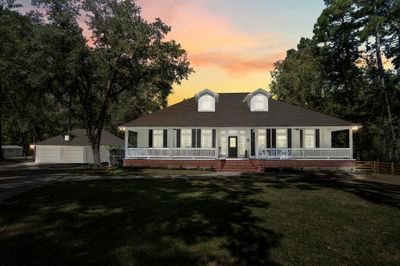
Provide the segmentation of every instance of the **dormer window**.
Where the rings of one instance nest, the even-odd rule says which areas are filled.
[[[247,102],[251,111],[254,112],[264,112],[268,111],[268,107],[269,97],[272,95],[262,89],[258,89],[258,90],[248,94],[244,100],[244,102]]]
[[[254,96],[253,97],[251,101],[251,107],[252,111],[267,111],[268,109],[268,100],[266,96],[259,94]]]
[[[207,89],[204,90],[196,95],[195,97],[198,103],[198,112],[215,112],[215,106],[218,99],[218,94],[215,93]]]
[[[69,134],[65,134],[64,136],[64,140],[65,142],[69,142],[70,140],[70,135]]]

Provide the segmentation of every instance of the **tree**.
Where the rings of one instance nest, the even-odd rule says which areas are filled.
[[[293,104],[300,105],[313,110],[324,111],[325,97],[321,68],[322,68],[321,59],[317,54],[318,47],[310,39],[302,38],[296,50],[294,49],[288,50],[285,59],[274,64],[274,70],[270,73],[273,79],[270,87],[271,91],[277,98]]]
[[[192,72],[186,57],[186,52],[175,40],[166,41],[165,37],[171,29],[158,18],[153,22],[148,22],[141,17],[141,10],[134,1],[100,0],[71,1],[59,0],[39,0],[35,3],[43,5],[48,9],[47,17],[52,28],[61,29],[62,42],[67,42],[69,34],[75,33],[79,15],[86,15],[94,43],[92,47],[76,43],[75,49],[70,48],[67,57],[65,52],[60,53],[65,56],[62,60],[66,67],[61,71],[61,77],[49,76],[45,79],[52,89],[59,100],[76,116],[83,122],[94,153],[94,160],[96,165],[100,165],[100,142],[102,131],[109,116],[109,111],[122,101],[122,95],[127,94],[140,99],[141,94],[151,99],[157,99],[162,106],[171,92],[173,83],[178,83]],[[54,73],[53,69],[57,66],[56,59],[47,66],[47,73]],[[53,49],[58,49],[61,44],[57,44]],[[139,105],[130,107],[140,109]]]
[[[355,142],[356,153],[365,159],[395,160],[399,159],[397,155],[399,144],[397,137],[400,131],[400,121],[399,112],[391,110],[400,110],[399,71],[397,63],[400,54],[395,51],[400,47],[398,29],[400,16],[399,7],[399,1],[393,0],[325,0],[326,7],[318,19],[314,27],[314,35],[311,41],[305,42],[301,39],[297,50],[289,50],[285,60],[276,63],[272,76],[271,89],[278,98],[349,120],[363,124],[363,129],[358,133]],[[397,74],[384,66],[384,57],[392,60],[394,66],[397,70]]]

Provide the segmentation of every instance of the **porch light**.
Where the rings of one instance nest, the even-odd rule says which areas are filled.
[[[352,126],[352,131],[356,131],[360,129],[359,128],[358,126],[354,126],[353,128]]]
[[[123,127],[122,127],[117,128],[121,131],[125,131],[126,129]]]
[[[34,150],[35,146],[34,144],[30,144],[29,146],[30,150]]]

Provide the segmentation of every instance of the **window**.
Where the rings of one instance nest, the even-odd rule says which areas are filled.
[[[191,148],[191,129],[182,129],[181,132],[181,147],[184,148]]]
[[[315,148],[315,130],[313,129],[306,129],[305,132],[305,148]]]
[[[260,149],[261,148],[266,148],[266,131],[263,129],[258,129],[258,138],[257,143],[258,145],[256,146]]]
[[[163,130],[153,130],[153,147],[156,148],[162,148],[163,146]]]
[[[210,129],[203,129],[201,132],[201,140],[202,148],[212,148],[212,130]]]
[[[276,132],[276,147],[279,148],[286,148],[287,146],[287,130],[285,129],[277,129]]]
[[[243,156],[245,155],[246,149],[246,136],[241,136],[243,135],[239,136],[239,154]]]
[[[198,100],[198,111],[201,112],[214,112],[215,110],[215,98],[212,96],[208,94],[201,96]]]
[[[251,98],[251,103],[250,101],[251,107],[251,111],[268,111],[268,99],[265,95],[259,94],[257,94]]]
[[[227,140],[226,136],[221,136],[220,139],[220,149],[221,147],[220,152],[221,156],[226,156],[227,154]]]

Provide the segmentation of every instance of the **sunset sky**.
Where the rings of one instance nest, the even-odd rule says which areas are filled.
[[[322,0],[211,0],[137,0],[138,4],[143,8],[143,16],[150,21],[157,17],[161,18],[164,22],[172,27],[171,37],[181,44],[188,52],[188,58],[195,72],[179,86],[175,86],[174,92],[169,99],[169,105],[185,99],[191,97],[200,90],[207,88],[217,92],[240,92],[251,91],[257,88],[267,88],[271,79],[269,73],[274,62],[284,58],[286,50],[295,47],[302,36],[311,38],[314,23],[324,7]],[[31,0],[19,1],[27,8]]]

